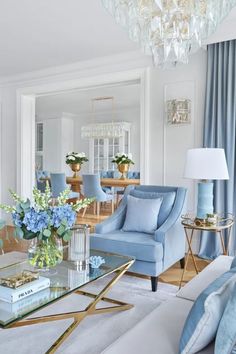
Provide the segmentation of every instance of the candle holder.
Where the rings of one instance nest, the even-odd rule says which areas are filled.
[[[68,260],[76,264],[77,269],[83,270],[88,268],[89,266],[90,247],[89,240],[90,227],[89,225],[81,224],[76,224],[72,229],[72,234],[71,238],[69,242],[68,253]]]

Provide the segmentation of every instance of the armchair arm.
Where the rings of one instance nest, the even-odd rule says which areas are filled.
[[[135,186],[129,185],[125,190],[124,195],[121,202],[116,210],[111,216],[101,223],[97,224],[95,228],[95,232],[99,234],[112,232],[113,231],[121,229],[124,223],[125,218],[126,214],[127,198],[127,196],[134,187]]]
[[[179,260],[184,257],[185,251],[185,240],[184,231],[180,219],[184,205],[186,196],[186,188],[178,188],[174,205],[170,214],[166,221],[163,223],[159,229],[157,229],[154,235],[154,239],[158,242],[162,243],[163,247],[164,255],[163,263],[164,269],[168,268],[171,265]]]
[[[108,218],[102,222],[96,225],[95,230],[95,232],[100,234],[104,233],[108,233],[112,231],[121,229],[122,225],[123,226],[126,213],[126,204],[121,203],[115,212]]]

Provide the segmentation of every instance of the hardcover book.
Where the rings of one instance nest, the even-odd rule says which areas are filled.
[[[0,285],[0,300],[7,301],[5,302],[13,303],[20,300],[49,287],[50,287],[50,280],[49,278],[41,277],[41,275],[38,279],[31,282],[23,285],[16,289],[10,288],[3,286]]]

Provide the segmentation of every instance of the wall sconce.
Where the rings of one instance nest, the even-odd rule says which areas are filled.
[[[187,124],[191,122],[191,101],[188,99],[174,99],[170,100],[166,100],[166,106],[167,120],[168,124],[174,125],[183,124]]]

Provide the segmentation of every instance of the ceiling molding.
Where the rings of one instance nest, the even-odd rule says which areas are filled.
[[[60,66],[56,66],[45,69],[29,72],[19,74],[0,78],[0,87],[15,85],[29,84],[33,82],[35,84],[36,82],[40,83],[41,80],[50,79],[51,77],[56,78],[63,80],[65,75],[67,80],[71,75],[71,79],[74,79],[75,75],[78,76],[82,75],[83,77],[88,75],[87,72],[91,74],[93,72],[111,65],[113,66],[116,65],[118,66],[124,63],[126,64],[126,68],[130,64],[138,64],[142,67],[147,67],[152,65],[152,61],[151,57],[143,54],[139,51],[134,51],[103,57],[69,64]]]

